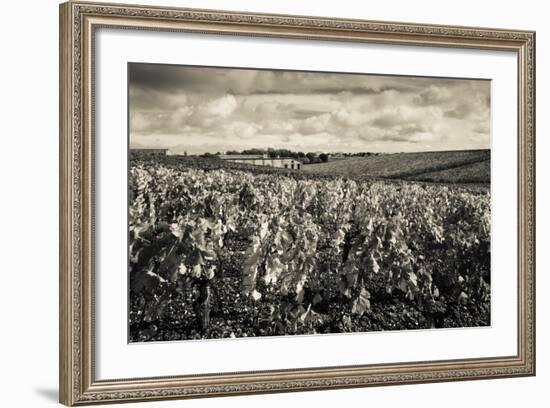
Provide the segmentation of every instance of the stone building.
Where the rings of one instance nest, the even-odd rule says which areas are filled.
[[[265,166],[290,169],[300,170],[302,166],[301,162],[292,158],[286,158],[282,157],[276,158],[271,158],[266,154],[262,155],[220,155],[218,156],[220,159],[232,162]]]

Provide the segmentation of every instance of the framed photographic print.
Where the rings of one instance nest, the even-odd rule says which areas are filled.
[[[535,32],[142,6],[70,2],[60,5],[60,401],[67,405],[135,401],[535,375]]]

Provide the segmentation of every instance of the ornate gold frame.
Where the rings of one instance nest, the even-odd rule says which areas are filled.
[[[75,2],[60,4],[60,402],[67,405],[276,392],[507,377],[535,375],[535,32],[526,31],[307,17],[242,13],[221,11]],[[93,203],[94,191],[93,168],[94,115],[93,94],[93,50],[95,29],[104,26],[136,29],[347,41],[364,41],[391,44],[407,44],[449,47],[505,50],[516,52],[518,64],[518,283],[518,349],[516,355],[489,358],[288,370],[151,378],[118,379],[99,381],[94,376],[94,288]]]

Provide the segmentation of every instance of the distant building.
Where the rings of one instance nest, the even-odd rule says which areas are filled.
[[[168,152],[168,149],[163,149],[143,148],[133,149],[134,148],[130,149],[130,155],[132,156],[145,157],[151,157],[166,156]]]
[[[219,158],[226,161],[237,163],[249,164],[282,168],[289,169],[293,169],[300,170],[302,166],[301,162],[292,158],[269,158],[267,154],[262,155],[218,155]]]

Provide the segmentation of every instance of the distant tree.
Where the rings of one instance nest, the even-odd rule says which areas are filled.
[[[307,157],[302,157],[298,159],[304,164],[309,164],[310,162],[309,158]]]
[[[251,155],[261,155],[266,154],[266,150],[257,148],[253,148],[251,149],[244,150],[243,149],[242,154]]]
[[[278,149],[273,148],[269,148],[267,152],[270,158],[283,157],[288,157],[297,158],[298,156],[296,152],[292,152],[291,150],[282,148]]]
[[[328,162],[329,156],[329,155],[325,153],[321,153],[319,156],[320,161],[323,162]]]
[[[306,155],[307,158],[309,159],[310,163],[316,163],[318,160],[318,158],[316,154],[311,152],[308,152]]]
[[[292,154],[291,150],[287,149],[280,149],[280,157],[292,157]]]

